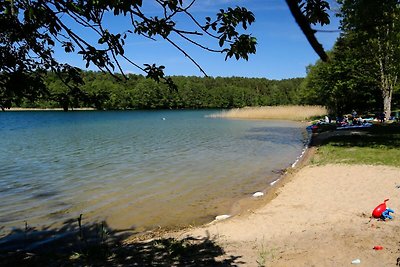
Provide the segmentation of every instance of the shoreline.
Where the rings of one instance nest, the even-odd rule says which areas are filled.
[[[23,108],[13,107],[15,108],[6,109],[5,112],[9,111],[13,112],[11,111],[64,111],[63,108]],[[68,111],[96,111],[96,109],[94,108],[69,108]]]
[[[387,266],[394,265],[400,261],[399,252],[400,237],[397,236],[400,229],[397,213],[393,214],[393,219],[379,220],[371,217],[372,210],[385,199],[390,199],[388,206],[396,212],[400,209],[400,167],[381,165],[355,165],[337,164],[315,165],[311,160],[318,150],[318,145],[327,135],[314,134],[310,144],[293,168],[288,168],[262,198],[253,198],[252,206],[240,203],[236,207],[241,210],[236,215],[224,220],[210,222],[202,225],[177,229],[169,229],[165,228],[136,235],[126,236],[124,231],[114,231],[109,238],[122,235],[121,246],[111,250],[125,258],[127,254],[134,261],[140,263],[142,258],[135,259],[130,249],[143,248],[150,252],[151,259],[155,259],[153,252],[158,252],[161,247],[168,249],[163,255],[171,258],[171,263],[178,259],[175,255],[186,257],[186,252],[194,256],[202,267],[203,251],[210,253],[208,260],[214,264],[203,266],[213,266],[227,262],[235,266],[350,266],[354,260],[366,266]],[[78,229],[70,234],[79,240]],[[53,248],[58,245],[50,243]],[[78,245],[83,243],[77,239]],[[44,254],[43,260],[48,260]],[[219,254],[211,254],[218,251]]]
[[[229,218],[237,216],[241,216],[245,214],[251,213],[270,202],[277,196],[277,192],[289,182],[294,175],[304,167],[308,165],[310,160],[315,152],[315,148],[309,145],[313,142],[313,134],[310,134],[308,141],[304,148],[302,152],[292,164],[288,168],[281,170],[281,172],[274,181],[270,182],[268,187],[264,188],[261,192],[265,194],[260,197],[249,196],[243,197],[234,202],[231,208],[231,216]],[[208,225],[219,221],[215,220],[205,224]]]
[[[313,146],[311,146],[315,141],[317,135],[307,130],[308,136],[305,143],[304,147],[301,153],[292,164],[288,168],[280,170],[280,173],[275,180],[269,183],[269,186],[258,192],[262,192],[264,195],[260,197],[249,196],[243,197],[234,202],[231,208],[231,216],[229,218],[240,214],[247,211],[249,208],[251,212],[251,210],[259,208],[261,205],[265,205],[273,199],[276,195],[276,191],[280,189],[287,181],[292,176],[303,167],[308,165],[309,161],[315,153],[315,150]],[[206,224],[212,223],[218,220],[214,220]],[[253,203],[257,201],[259,203]]]
[[[304,147],[303,151],[291,165],[280,173],[275,180],[268,184],[270,185],[261,191],[265,194],[261,197],[255,197],[251,195],[241,197],[234,201],[229,211],[229,214],[219,214],[211,221],[201,224],[192,226],[191,225],[180,227],[173,227],[153,229],[134,234],[128,237],[124,242],[128,244],[139,241],[143,241],[172,236],[183,231],[189,231],[192,229],[196,229],[217,223],[223,223],[226,219],[218,220],[215,218],[218,216],[223,216],[228,215],[227,219],[232,219],[239,217],[247,216],[251,214],[256,210],[261,208],[269,203],[278,196],[279,192],[287,183],[291,181],[298,171],[307,166],[315,152],[315,147],[311,145],[314,142],[315,134],[310,133],[307,144]]]
[[[385,199],[389,198],[388,206],[396,212],[400,209],[400,197],[399,193],[400,183],[400,168],[383,165],[354,165],[338,164],[314,165],[309,163],[317,149],[316,145],[327,135],[313,135],[312,142],[296,167],[288,170],[266,195],[262,197],[257,206],[247,207],[241,212],[227,219],[177,231],[171,231],[152,238],[173,238],[179,240],[191,239],[195,240],[210,241],[220,246],[225,252],[223,259],[236,258],[241,259],[236,263],[241,266],[347,266],[359,259],[364,266],[386,266],[395,265],[400,259],[398,254],[400,239],[397,234],[400,230],[400,226],[397,221],[400,217],[393,213],[393,220],[378,220],[371,217],[372,210]],[[373,250],[375,246],[384,247],[381,251]],[[138,241],[133,239],[127,243]]]
[[[264,202],[265,197],[259,198],[255,198],[250,194],[242,194],[239,196],[231,197],[228,205],[224,208],[222,212],[226,212],[233,215],[239,213],[247,207],[251,207],[252,209],[256,206],[258,206]],[[283,173],[288,171],[290,164],[292,167],[295,162],[287,161],[287,165],[283,165],[283,169],[271,174],[271,176],[262,175],[260,178],[270,182],[261,184],[261,186],[253,188],[255,190],[263,190],[263,192],[275,190],[275,188],[279,186],[283,178],[287,174]],[[189,223],[175,226],[167,226],[162,228],[159,232],[164,232],[181,230],[188,227],[192,227]],[[306,148],[305,144],[309,138],[304,134],[298,136],[303,139],[303,144],[299,144],[299,148],[296,154],[292,154],[293,159],[300,156]],[[40,224],[40,225],[33,224],[36,229],[40,231],[49,227],[54,228],[61,227],[64,221],[60,220],[59,222],[44,225]],[[148,228],[143,230],[140,229],[139,235],[158,235],[158,228]],[[205,219],[195,224],[197,227],[211,222],[219,213],[218,211],[213,213]],[[90,218],[84,213],[83,216],[85,223],[91,224]],[[127,233],[132,232],[135,236],[138,231],[130,230],[125,232]],[[244,204],[246,201],[250,203]],[[22,229],[23,224],[20,224]],[[68,221],[73,219],[71,217]],[[7,232],[3,233],[7,235]],[[75,218],[79,215],[78,213]]]
[[[242,216],[251,213],[255,210],[267,204],[276,197],[277,193],[276,193],[289,179],[293,174],[306,164],[305,162],[311,157],[313,149],[309,145],[312,139],[312,135],[310,134],[306,145],[304,145],[303,150],[294,162],[289,164],[288,168],[280,170],[277,174],[276,179],[269,183],[268,182],[268,187],[263,188],[262,191],[265,194],[261,197],[254,197],[252,194],[239,197],[233,200],[229,210],[230,217]],[[137,232],[133,229],[113,229],[113,231],[127,234],[127,237],[124,242],[131,243],[139,240],[141,241],[161,237],[189,229],[202,227],[216,222],[215,217],[214,220],[204,222],[193,226],[191,225],[171,226],[149,229]],[[41,228],[37,228],[38,233],[42,232],[44,235],[47,230],[51,231],[53,226],[57,225],[56,229],[65,222],[60,222],[52,225],[42,225]],[[85,218],[85,214],[82,214],[86,225],[90,225],[94,222],[87,221]],[[5,236],[9,234],[6,232]],[[222,214],[219,214],[215,216],[218,216]]]

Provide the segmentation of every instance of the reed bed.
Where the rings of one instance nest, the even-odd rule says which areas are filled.
[[[291,120],[300,121],[309,120],[313,118],[323,116],[327,114],[327,110],[321,106],[294,106],[273,106],[253,107],[249,107],[233,109],[210,115],[209,117],[216,118],[228,118],[251,119],[268,119],[287,120]]]

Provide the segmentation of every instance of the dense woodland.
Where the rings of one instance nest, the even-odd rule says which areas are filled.
[[[45,80],[45,89],[41,97],[31,101],[27,97],[18,102],[18,107],[35,108],[60,108],[69,109],[85,107],[89,107],[101,110],[158,109],[194,109],[217,108],[234,108],[248,106],[301,105],[318,105],[327,106],[333,116],[348,113],[354,110],[363,113],[374,113],[383,111],[382,95],[376,78],[361,70],[357,70],[355,66],[347,66],[343,64],[338,67],[333,64],[339,64],[333,60],[329,63],[319,62],[307,67],[307,77],[278,80],[271,80],[264,78],[222,77],[192,77],[176,76],[170,77],[176,85],[176,89],[140,75],[129,74],[127,80],[114,77],[108,73],[88,71],[82,72],[83,83],[77,87],[68,87],[55,73],[47,73]],[[392,97],[392,109],[400,109],[400,95],[397,84]],[[353,72],[357,71],[357,77]]]
[[[208,77],[191,77],[175,76],[171,77],[177,88],[172,88],[165,84],[156,82],[143,76],[130,74],[128,80],[119,80],[107,73],[89,71],[82,73],[84,83],[76,88],[66,86],[59,77],[52,73],[48,73],[45,80],[47,90],[40,99],[32,102],[26,98],[19,103],[21,107],[44,107],[48,108],[63,107],[67,108],[92,107],[101,110],[148,109],[177,109],[228,108],[250,106],[301,104],[300,89],[303,78],[298,78],[279,80],[270,80],[262,78],[246,78],[236,77],[226,78],[218,77],[214,78]]]

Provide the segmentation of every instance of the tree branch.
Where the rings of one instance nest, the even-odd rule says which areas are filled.
[[[176,44],[171,40],[168,37],[165,39],[180,51],[187,57],[188,57],[190,61],[192,61],[205,76],[208,77],[208,75],[206,73],[201,67],[192,57]]]
[[[217,50],[209,48],[187,37],[183,34],[181,32],[177,31],[176,33],[184,39],[193,44],[207,51],[219,53],[221,53],[224,51],[222,50]]]
[[[324,49],[320,43],[318,41],[315,36],[315,31],[311,28],[310,24],[307,19],[301,11],[297,0],[286,0],[286,2],[291,12],[297,23],[306,37],[308,41],[314,50],[319,56],[321,60],[325,62],[328,61],[328,57]]]

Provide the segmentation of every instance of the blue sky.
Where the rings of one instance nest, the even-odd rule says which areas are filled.
[[[249,61],[230,59],[224,61],[224,55],[207,52],[177,38],[173,39],[199,63],[209,76],[218,76],[229,77],[233,76],[248,77],[262,77],[270,79],[278,79],[298,77],[304,77],[306,73],[306,66],[315,63],[318,57],[308,43],[305,37],[291,15],[284,0],[198,0],[191,10],[195,17],[202,21],[207,16],[213,17],[220,8],[244,6],[255,14],[256,22],[250,26],[247,32],[258,38],[257,53],[250,56]],[[161,39],[154,41],[138,36],[130,36],[126,41],[125,53],[131,60],[140,65],[147,63],[167,66],[164,72],[168,75],[203,76],[199,69],[179,51],[170,44]],[[125,19],[112,16],[107,16],[106,21],[111,31],[115,33],[129,29],[129,24]],[[84,69],[85,64],[79,55],[65,54],[56,52],[58,59]],[[339,33],[318,33],[317,37],[327,51],[331,49]],[[152,1],[147,0],[143,11],[152,16],[159,14]],[[143,74],[140,70],[122,60],[121,64],[125,72]],[[178,18],[178,26],[187,29],[194,29],[186,18]],[[338,21],[332,13],[331,19],[333,23],[323,28],[329,30],[337,30]],[[203,43],[210,47],[218,48],[217,42],[211,43],[203,37]],[[88,36],[86,32],[82,32],[89,40],[94,37]],[[336,8],[335,4],[331,4],[334,10]],[[88,68],[94,70],[94,66]]]

